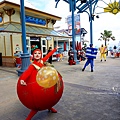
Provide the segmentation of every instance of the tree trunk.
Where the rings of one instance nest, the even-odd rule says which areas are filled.
[[[107,41],[105,39],[105,47],[107,45]]]

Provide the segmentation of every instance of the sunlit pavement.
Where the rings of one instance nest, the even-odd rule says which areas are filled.
[[[58,111],[58,113],[50,113],[46,110],[42,111],[40,111],[34,116],[32,120],[120,120],[120,58],[112,58],[108,56],[106,61],[100,62],[99,55],[95,61],[94,72],[90,72],[90,66],[88,66],[84,72],[82,72],[82,68],[85,62],[86,61],[83,61],[76,65],[70,66],[67,62],[67,58],[63,61],[59,62],[53,62],[55,68],[60,72],[63,77],[64,83],[65,86],[63,95],[59,102],[54,106]],[[19,68],[16,68],[0,67],[0,120],[25,120],[30,111],[29,109],[28,109],[24,106],[22,104],[19,100],[16,93],[16,85],[18,78],[16,70]]]

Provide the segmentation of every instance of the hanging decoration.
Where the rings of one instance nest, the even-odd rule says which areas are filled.
[[[120,3],[115,1],[113,3],[109,3],[107,7],[104,8],[104,12],[109,12],[115,15],[119,12],[120,12]]]

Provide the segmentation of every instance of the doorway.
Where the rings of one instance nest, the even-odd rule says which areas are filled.
[[[44,57],[47,53],[47,40],[45,38],[41,38],[41,45],[42,57]]]
[[[34,45],[38,47],[38,49],[41,49],[41,45],[40,38],[38,37],[30,37],[30,42],[31,46]],[[32,50],[31,53],[32,55]]]

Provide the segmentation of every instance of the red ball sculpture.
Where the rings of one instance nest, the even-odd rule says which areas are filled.
[[[35,75],[34,71],[31,75],[31,78],[30,76],[29,81],[26,86],[22,86],[20,83],[21,77],[19,79],[17,85],[17,93],[20,100],[27,108],[35,110],[42,110],[49,109],[57,103],[60,99],[62,95],[63,91],[63,83],[62,79],[59,74],[59,80],[56,82],[57,83],[49,88],[44,87],[40,86],[36,79],[34,73]],[[41,80],[41,81],[45,82],[42,80]]]
[[[64,86],[63,82],[62,77],[58,71],[53,67],[49,66],[45,66],[43,65],[42,67],[38,64],[39,63],[34,61],[29,67],[20,77],[17,84],[17,92],[19,100],[21,101],[23,105],[32,110],[26,119],[27,120],[31,120],[32,117],[39,111],[49,109],[47,110],[54,112],[58,112],[53,108],[52,107],[56,104],[57,104],[61,97],[63,92]],[[26,85],[21,85],[21,80],[24,80],[26,83]]]

